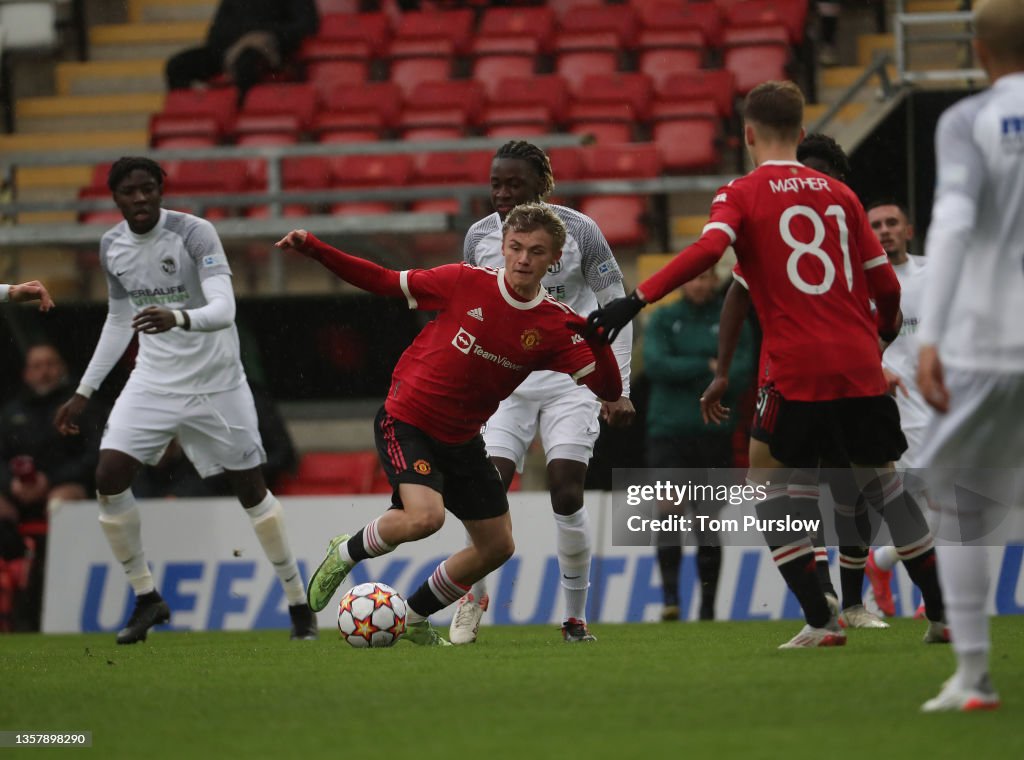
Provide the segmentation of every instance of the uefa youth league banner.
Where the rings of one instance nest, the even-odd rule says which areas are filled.
[[[140,501],[144,547],[158,588],[172,609],[172,630],[239,630],[289,627],[287,604],[271,566],[264,556],[242,508],[234,499],[181,499]],[[48,633],[116,631],[131,611],[134,599],[119,563],[113,558],[99,526],[95,501],[62,504],[51,517],[46,573],[43,628]],[[489,578],[491,605],[483,624],[560,624],[563,605],[549,496],[545,493],[510,494],[516,555]],[[595,541],[588,615],[590,622],[659,621],[662,601],[655,551],[650,545],[615,546],[611,494],[590,491],[586,499]],[[726,546],[724,550],[715,617],[734,620],[800,618],[797,601],[789,594],[763,545]],[[360,528],[382,512],[386,496],[282,497],[291,542],[305,577],[320,562],[331,536]],[[465,534],[458,520],[449,514],[443,530],[426,540],[400,546],[394,553],[359,564],[343,587],[367,581],[381,581],[409,596],[443,559],[465,544]],[[991,611],[1000,614],[1024,614],[1024,584],[1020,581],[1024,546],[1011,545],[993,550]],[[684,617],[696,619],[700,593],[692,542],[686,546],[680,588]],[[905,573],[897,569],[896,613],[911,615],[920,600]],[[322,630],[335,628],[336,605],[318,614]],[[451,612],[432,617],[436,625],[447,627]],[[838,579],[835,551],[830,549],[835,584]]]

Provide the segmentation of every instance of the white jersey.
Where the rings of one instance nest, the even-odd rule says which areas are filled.
[[[901,287],[901,306],[903,321],[899,336],[882,355],[883,366],[900,376],[910,395],[905,395],[899,389],[895,395],[900,414],[902,428],[905,432],[923,429],[930,420],[931,410],[918,389],[916,380],[919,348],[918,334],[921,324],[921,311],[923,295],[927,279],[926,258],[910,255],[905,263],[893,266]]]
[[[101,240],[100,265],[107,275],[110,299],[130,299],[135,314],[150,305],[171,309],[196,309],[207,305],[200,283],[211,275],[232,274],[223,247],[212,224],[191,214],[161,209],[160,219],[153,229],[144,235],[136,235],[124,221],[108,231]],[[208,332],[174,329],[154,334],[139,334],[139,349],[131,382],[155,391],[179,394],[208,394],[234,389],[245,382],[236,327],[233,322],[229,328]]]
[[[943,113],[936,130],[937,183],[935,203],[927,243],[930,274],[924,300],[920,341],[927,345],[938,345],[942,361],[950,367],[998,372],[1024,372],[1024,237],[1024,72],[999,78],[988,91],[963,99]]]
[[[546,204],[564,223],[567,233],[560,260],[550,267],[541,283],[551,296],[571,307],[578,314],[585,316],[598,307],[597,293],[622,282],[622,274],[606,240],[593,220],[574,209],[554,204]],[[469,264],[499,269],[505,266],[502,251],[502,220],[496,212],[471,225],[464,242],[464,261]],[[578,386],[565,374],[547,371],[537,371],[530,374],[514,393],[541,398],[550,394],[574,390]]]

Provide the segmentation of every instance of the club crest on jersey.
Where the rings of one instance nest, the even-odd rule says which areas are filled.
[[[477,307],[472,309],[471,309],[466,312],[467,315],[482,322],[484,319],[482,307]]]
[[[425,460],[420,459],[413,463],[413,468],[415,472],[421,475],[429,475],[431,472],[431,465]]]
[[[563,261],[559,260],[547,268],[547,273],[551,275],[555,275],[562,271],[562,262]]]
[[[163,272],[168,275],[172,275],[176,273],[177,269],[176,263],[173,258],[167,257],[162,260],[160,265]]]
[[[469,333],[463,328],[460,327],[459,331],[453,339],[452,344],[455,347],[461,352],[468,355],[476,340],[475,336]]]
[[[541,336],[540,331],[535,328],[529,328],[524,330],[520,337],[522,348],[526,350],[531,350],[537,347],[541,341]]]

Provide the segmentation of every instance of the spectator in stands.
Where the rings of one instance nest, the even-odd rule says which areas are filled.
[[[52,501],[85,499],[92,490],[92,473],[95,468],[97,441],[103,420],[94,416],[83,420],[83,435],[75,438],[61,437],[51,424],[56,411],[73,393],[73,386],[69,383],[66,363],[56,348],[48,344],[37,344],[27,350],[23,375],[24,391],[0,411],[0,557],[7,559],[23,556],[26,549],[18,528],[19,523],[46,521],[47,504]],[[45,545],[44,535],[34,537],[35,558],[31,570],[28,592],[15,611],[16,629],[39,630]]]
[[[841,4],[836,0],[819,0],[816,5],[820,19],[820,34],[818,54],[819,63],[823,66],[836,66],[839,62],[839,56],[837,46],[837,37],[838,27],[841,10]]]
[[[261,81],[268,73],[278,70],[298,48],[304,38],[317,32],[319,20],[314,0],[221,0],[211,24],[205,45],[180,51],[168,60],[166,70],[168,89],[185,89],[197,82],[206,82],[223,73],[239,88],[239,105],[251,87]]]
[[[703,422],[698,398],[717,371],[719,317],[724,296],[718,289],[719,280],[713,267],[682,286],[684,298],[654,312],[644,334],[644,368],[651,385],[647,416],[647,463],[650,468],[728,468],[733,466],[733,438],[737,417],[733,416],[721,426],[708,427]],[[682,533],[658,533],[657,558],[662,577],[664,605],[662,620],[676,620],[681,616],[678,583],[682,554]],[[722,553],[720,538],[714,533],[698,532],[697,568],[701,586],[700,620],[712,620]],[[729,392],[735,402],[753,380],[753,340],[750,325],[744,323],[733,361],[729,370]],[[695,503],[687,506],[700,514],[707,514],[711,505]]]

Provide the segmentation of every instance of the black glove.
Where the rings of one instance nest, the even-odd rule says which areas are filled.
[[[609,343],[613,342],[625,325],[629,323],[646,304],[634,291],[628,296],[612,300],[603,307],[591,312],[587,319],[588,327],[584,335],[588,340],[596,338],[600,342]]]

